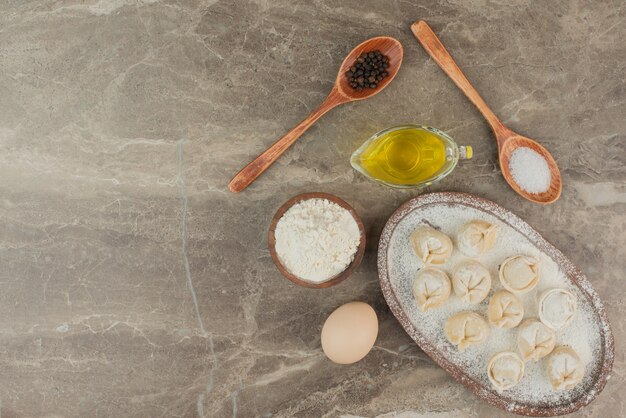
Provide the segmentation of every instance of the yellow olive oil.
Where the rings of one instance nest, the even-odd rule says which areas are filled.
[[[431,131],[410,127],[410,128],[392,131],[383,134],[370,143],[359,155],[359,165],[374,178],[385,182],[400,185],[417,184],[428,180],[438,173],[446,163],[446,145],[440,137]]]

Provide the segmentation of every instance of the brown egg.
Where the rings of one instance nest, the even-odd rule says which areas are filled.
[[[321,336],[321,345],[326,356],[332,361],[339,364],[349,364],[357,362],[366,356],[373,346],[377,337],[378,329],[377,315],[371,306],[363,302],[350,302],[339,307],[328,317],[322,329]]]

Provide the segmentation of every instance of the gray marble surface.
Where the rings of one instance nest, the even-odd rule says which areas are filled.
[[[404,123],[428,124],[446,131],[460,143],[474,146],[475,156],[432,190],[465,191],[493,200],[524,218],[584,270],[606,303],[617,344],[614,373],[602,395],[575,417],[618,417],[626,415],[625,318],[626,128],[626,4],[622,1],[513,1],[495,0],[353,1],[207,1],[58,0],[0,2],[0,406],[1,417],[56,417],[254,417],[502,417],[510,415],[486,405],[434,364],[405,334],[384,303],[375,268],[377,240],[385,221],[397,206],[417,193],[385,189],[352,171],[348,155],[371,134],[383,128]],[[327,191],[346,199],[362,215],[369,236],[365,260],[352,278],[330,290],[306,290],[282,279],[269,257],[266,242],[268,223],[276,209],[288,198],[303,191]],[[509,189],[498,171],[495,141],[479,114],[429,58],[410,33],[409,24],[420,18],[428,20],[495,112],[515,130],[541,141],[556,157],[564,178],[563,196],[556,204],[544,207],[526,202]],[[226,191],[229,179],[243,166],[317,106],[330,89],[343,56],[360,41],[375,35],[393,35],[403,43],[406,57],[399,75],[386,90],[369,101],[346,105],[330,112],[249,189],[237,196]],[[380,333],[372,353],[354,366],[337,366],[324,359],[318,336],[325,317],[338,306],[353,299],[371,302],[380,317]]]

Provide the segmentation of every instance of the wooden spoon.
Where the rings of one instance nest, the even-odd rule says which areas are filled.
[[[518,194],[531,201],[542,204],[552,203],[558,199],[562,190],[562,180],[557,164],[549,152],[536,141],[516,133],[504,126],[498,118],[490,109],[462,72],[444,46],[426,22],[418,21],[411,26],[412,31],[421,44],[434,60],[478,109],[489,123],[496,137],[498,146],[500,166],[504,177],[507,182]],[[547,191],[540,193],[530,193],[521,188],[512,177],[509,166],[510,158],[514,150],[521,147],[528,147],[543,156],[547,163],[551,174],[551,182]]]
[[[260,175],[302,135],[313,123],[330,110],[339,105],[350,102],[365,99],[373,96],[385,88],[393,79],[399,70],[403,57],[403,48],[399,41],[393,38],[384,36],[369,39],[355,47],[347,56],[341,65],[333,88],[323,103],[306,118],[240,171],[231,181],[228,186],[231,192],[240,192],[248,186]],[[345,74],[362,52],[367,52],[377,50],[389,58],[388,77],[380,81],[376,89],[363,89],[360,93],[351,87]]]

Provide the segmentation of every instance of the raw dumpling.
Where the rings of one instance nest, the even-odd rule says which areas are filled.
[[[501,265],[499,271],[500,280],[504,288],[514,293],[525,293],[533,289],[537,284],[539,280],[538,262],[535,258],[519,255],[506,259]]]
[[[459,250],[464,254],[470,257],[476,257],[493,248],[501,226],[480,220],[475,220],[465,224],[460,230],[457,236],[457,242]]]
[[[462,353],[467,347],[479,344],[486,340],[489,335],[489,327],[486,321],[478,314],[473,312],[465,311],[456,314],[448,318],[445,324],[444,329],[445,337],[453,344],[457,346]]]
[[[526,361],[532,360],[536,361],[546,356],[552,352],[554,348],[556,340],[555,332],[536,319],[527,319],[520,326],[517,338],[517,344],[523,360]]]
[[[434,268],[426,268],[418,271],[414,279],[412,288],[414,297],[420,309],[423,311],[440,306],[447,301],[451,291],[451,285],[448,276],[441,270]]]
[[[564,289],[555,288],[543,292],[540,297],[539,302],[539,318],[545,325],[553,329],[557,330],[562,328],[569,324],[573,318],[575,313],[577,304],[575,296],[570,292]]]
[[[496,327],[508,329],[516,327],[522,320],[524,313],[523,301],[514,294],[506,290],[498,290],[490,299],[487,312],[489,322]]]
[[[413,247],[416,253],[425,264],[444,264],[451,255],[453,247],[451,239],[443,233],[433,228],[425,226],[423,226],[416,229],[411,235],[410,239]]]
[[[547,361],[546,371],[552,387],[556,390],[567,390],[572,388],[582,381],[585,371],[585,367],[578,355],[572,348],[565,346],[561,346],[554,349]]]
[[[466,302],[471,303],[479,303],[486,298],[491,288],[491,276],[489,272],[483,265],[476,261],[468,260],[458,264],[452,274],[452,283],[455,294],[460,297]]]
[[[493,356],[488,363],[487,371],[489,380],[495,389],[500,393],[518,384],[522,379],[524,372],[524,363],[520,357],[514,352],[500,352]]]

